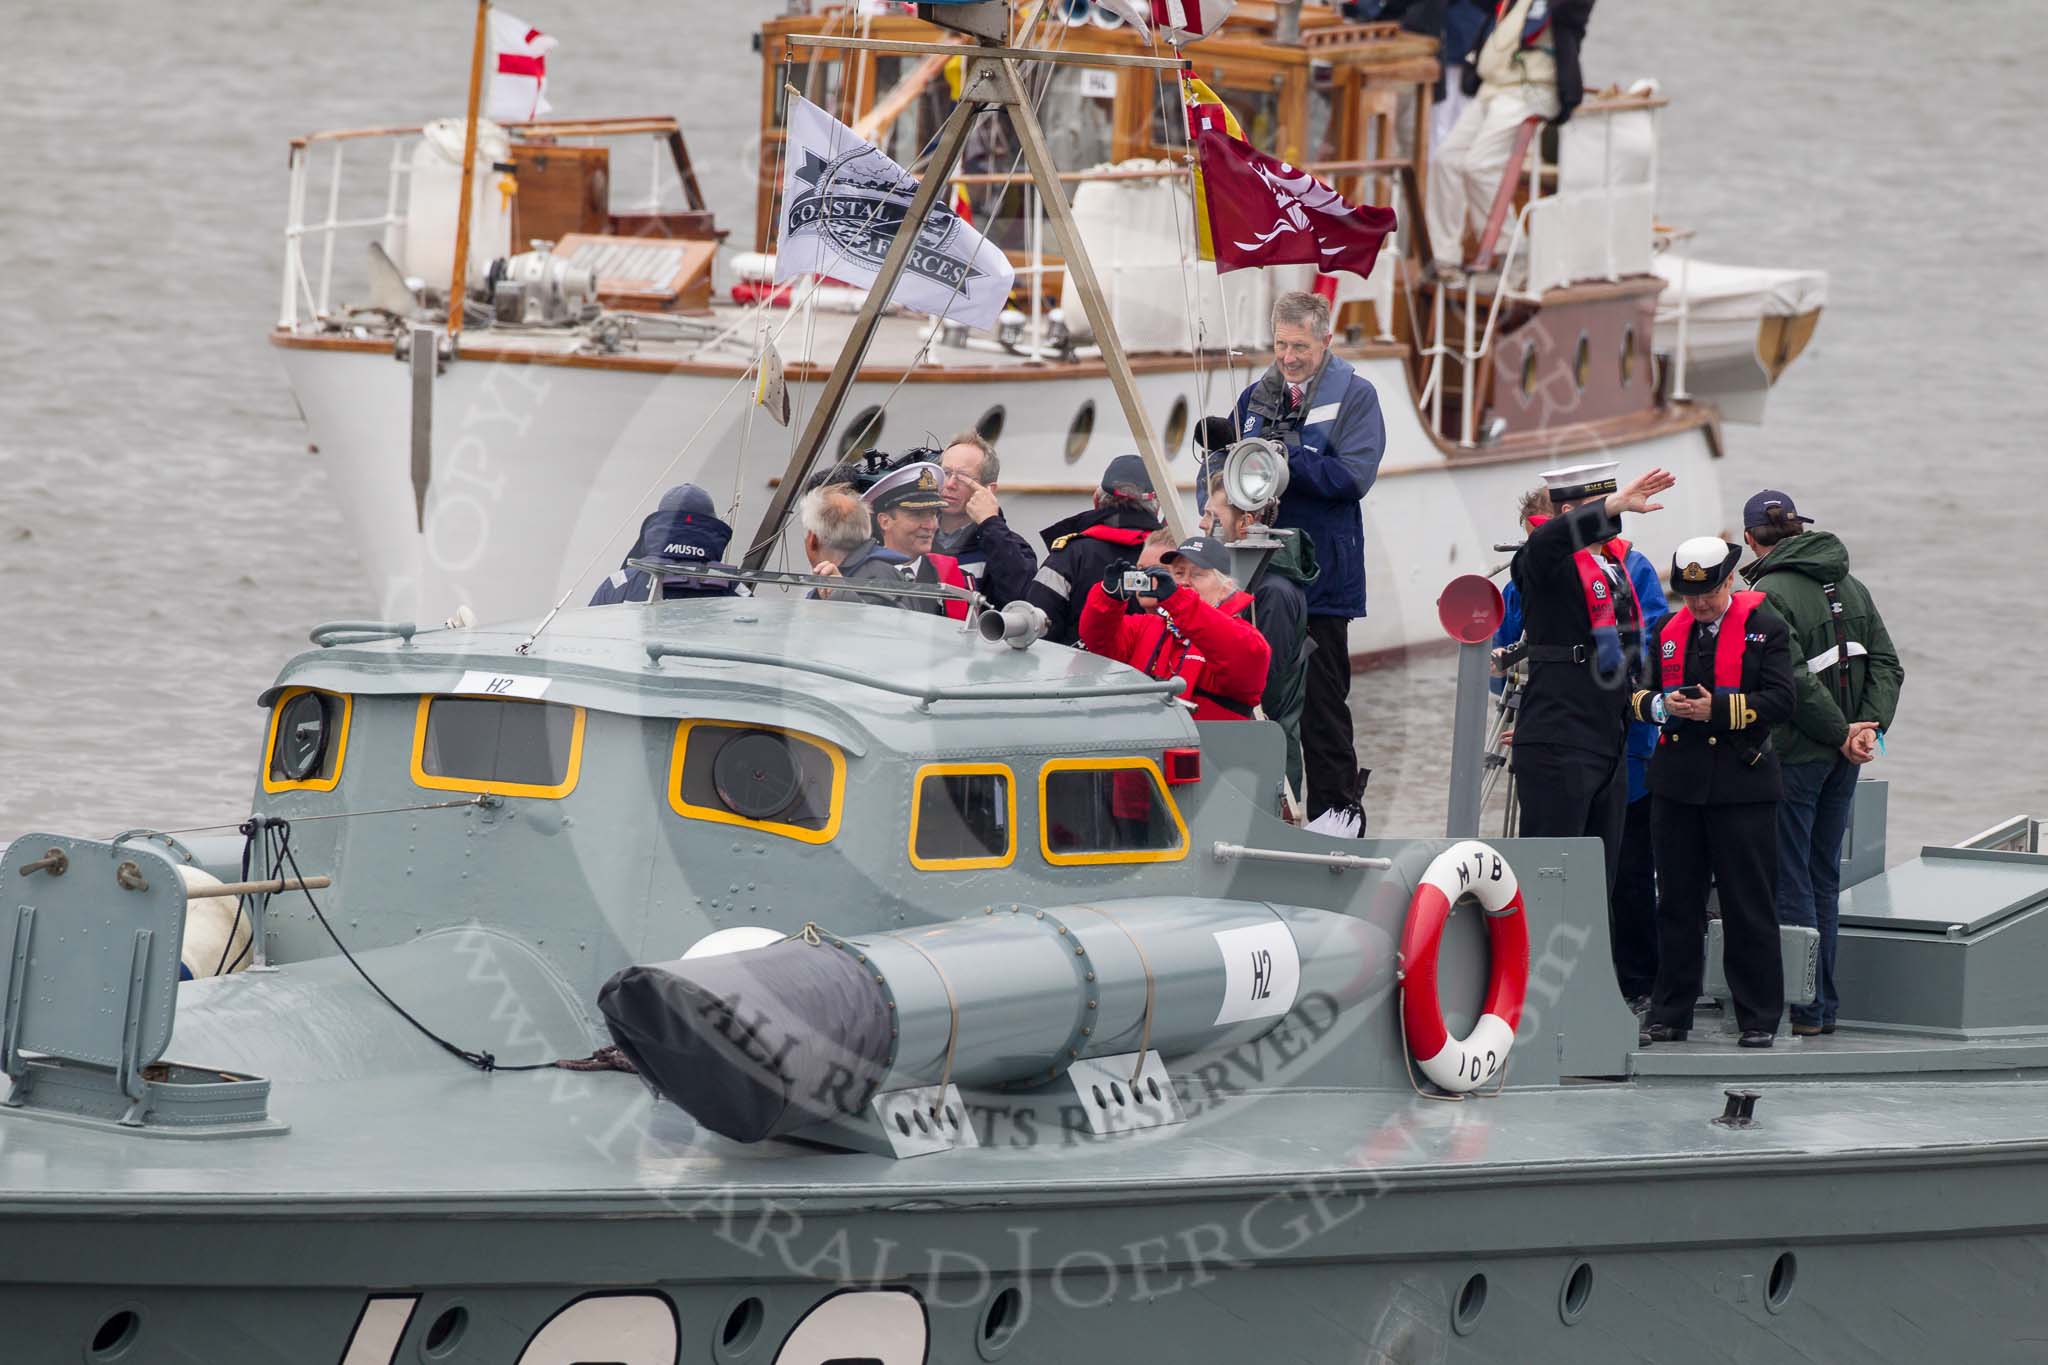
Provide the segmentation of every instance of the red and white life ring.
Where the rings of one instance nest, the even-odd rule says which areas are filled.
[[[1522,896],[1514,871],[1493,847],[1477,840],[1465,840],[1437,855],[1424,873],[1410,903],[1401,946],[1402,1017],[1411,1053],[1423,1074],[1443,1090],[1468,1092],[1497,1078],[1512,1045],[1527,990],[1529,971],[1529,941]],[[1441,935],[1453,905],[1470,894],[1484,911],[1491,959],[1490,981],[1482,1015],[1465,1038],[1451,1038],[1439,999],[1437,972]]]

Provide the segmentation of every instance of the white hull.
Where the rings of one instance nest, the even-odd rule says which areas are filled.
[[[790,452],[791,436],[756,411],[749,438],[747,397],[726,374],[672,374],[465,359],[450,365],[434,386],[432,478],[419,530],[410,473],[409,370],[385,354],[287,346],[281,356],[387,617],[439,622],[465,603],[483,620],[536,616],[564,595],[579,603],[627,552],[661,488],[688,480],[736,502],[734,559],[740,557]],[[1449,578],[1500,564],[1494,543],[1517,539],[1515,500],[1550,462],[1594,458],[1584,438],[1516,458],[1484,452],[1448,459],[1422,427],[1399,359],[1367,358],[1356,363],[1381,393],[1389,440],[1380,478],[1365,502],[1370,615],[1352,628],[1353,653],[1375,653],[1443,639],[1434,602]],[[882,449],[939,442],[1001,404],[1004,503],[1009,522],[1029,535],[1082,507],[1106,460],[1132,447],[1106,378],[1021,371],[1016,378],[930,382],[858,382],[844,410],[847,419],[873,405],[888,405]],[[1604,446],[1629,472],[1661,464],[1680,478],[1663,514],[1634,526],[1654,560],[1687,536],[1723,529],[1725,519],[1706,431],[1694,425]],[[1191,419],[1222,411],[1252,374],[1211,371],[1200,387],[1192,370],[1139,374],[1144,402],[1162,431],[1177,399],[1185,397]],[[1072,462],[1063,455],[1074,414],[1091,399],[1097,412],[1093,438]],[[1196,476],[1190,439],[1182,438],[1170,461],[1188,487]],[[817,384],[795,389],[799,404],[814,398]],[[702,436],[677,458],[709,414]]]

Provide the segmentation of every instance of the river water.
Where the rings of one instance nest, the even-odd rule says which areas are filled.
[[[135,0],[14,5],[0,151],[0,550],[0,833],[45,828],[104,835],[128,825],[193,826],[246,812],[262,730],[254,699],[315,621],[370,613],[374,603],[265,334],[277,311],[288,136],[320,128],[414,122],[460,109],[472,9],[456,0],[269,3],[220,12]],[[1819,266],[1831,274],[1829,305],[1817,339],[1774,395],[1766,427],[1732,427],[1721,478],[1731,525],[1747,491],[1779,485],[1848,541],[1907,662],[1906,697],[1879,772],[1892,782],[1892,860],[2024,810],[2048,813],[2048,730],[2033,702],[2048,654],[2037,572],[2048,509],[2040,320],[2048,310],[2048,171],[2038,153],[2037,73],[2048,64],[2048,9],[2031,0],[1795,6],[1754,0],[1609,1],[1596,12],[1584,59],[1590,83],[1658,76],[1674,102],[1663,123],[1662,219],[1696,228],[1699,256],[1738,263]],[[685,123],[705,190],[737,239],[750,237],[758,70],[749,35],[780,4],[530,3],[521,16],[559,35],[550,92],[559,114],[677,114]],[[1452,664],[1436,655],[1361,676],[1356,707],[1376,833],[1441,830]]]

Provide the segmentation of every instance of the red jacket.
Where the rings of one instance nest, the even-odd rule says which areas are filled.
[[[1186,682],[1181,695],[1193,702],[1196,721],[1250,719],[1265,688],[1271,649],[1257,629],[1240,614],[1252,604],[1250,595],[1239,591],[1217,608],[1208,605],[1193,589],[1182,587],[1161,601],[1159,610],[1126,614],[1125,604],[1109,596],[1098,583],[1088,594],[1079,625],[1080,642],[1091,652],[1124,662],[1158,679],[1181,676]]]

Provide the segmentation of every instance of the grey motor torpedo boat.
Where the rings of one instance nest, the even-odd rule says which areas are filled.
[[[761,598],[568,610],[550,626],[404,633],[329,628],[279,675],[246,834],[21,837],[0,861],[7,1107],[0,1109],[0,1341],[7,1361],[410,1362],[1244,1361],[2032,1360],[2048,1196],[2048,1006],[2031,978],[2048,960],[2048,863],[2023,820],[1999,848],[1936,849],[1882,872],[1882,786],[1864,784],[1839,976],[1855,1019],[1835,1035],[1745,1054],[1729,1038],[1642,1050],[1609,972],[1600,851],[1588,840],[1324,839],[1273,817],[1282,746],[1267,723],[1196,724],[1149,681],[1104,659],[883,606]],[[240,885],[256,929],[246,969],[179,983],[179,941]],[[617,1039],[646,1073],[559,1068]],[[1443,936],[1425,972],[1417,924]]]

